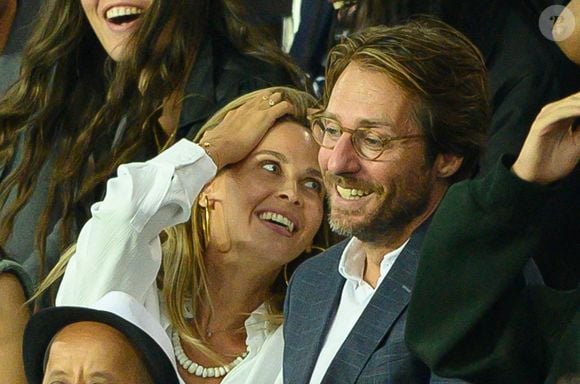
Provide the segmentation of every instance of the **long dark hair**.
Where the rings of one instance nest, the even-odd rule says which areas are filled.
[[[0,166],[12,166],[12,171],[0,182],[0,245],[4,245],[10,237],[16,215],[25,206],[34,190],[42,166],[50,159],[52,164],[45,208],[39,218],[35,233],[35,244],[41,259],[40,276],[44,275],[45,244],[51,219],[56,212],[62,211],[62,227],[61,250],[70,243],[75,210],[84,200],[90,201],[98,186],[105,181],[119,164],[131,161],[139,151],[156,151],[153,137],[165,100],[183,85],[196,59],[196,54],[204,38],[217,33],[229,40],[240,51],[284,68],[296,80],[299,72],[274,44],[263,38],[260,32],[244,22],[241,5],[235,0],[155,0],[141,17],[139,25],[127,47],[127,60],[116,63],[108,57],[88,23],[78,0],[45,1],[34,30],[23,54],[20,78],[0,102]],[[114,137],[121,123],[127,128],[121,137]],[[15,199],[8,204],[10,194],[17,190]],[[23,155],[16,165],[15,156],[17,151]]]

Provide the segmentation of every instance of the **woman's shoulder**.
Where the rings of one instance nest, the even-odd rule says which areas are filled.
[[[9,289],[13,291],[17,290],[18,284],[24,292],[26,298],[29,298],[32,292],[32,283],[30,278],[20,264],[10,259],[2,258],[0,261],[0,290],[5,291],[3,290]]]

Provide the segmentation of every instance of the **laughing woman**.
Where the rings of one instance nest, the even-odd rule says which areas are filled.
[[[108,182],[105,200],[92,206],[93,216],[82,229],[75,252],[69,260],[57,297],[57,305],[91,305],[108,291],[124,291],[143,303],[159,320],[172,338],[181,376],[186,383],[274,383],[280,374],[282,348],[281,309],[285,290],[286,266],[312,246],[317,236],[322,238],[323,202],[324,191],[317,159],[318,147],[307,128],[306,109],[314,105],[314,99],[305,93],[285,88],[274,88],[246,95],[230,103],[206,123],[199,146],[184,139],[148,162],[124,165],[119,168],[118,176]],[[49,277],[47,285],[61,274],[68,258],[66,254]]]
[[[290,63],[273,42],[243,21],[238,0],[63,0],[44,2],[30,40],[23,53],[20,77],[0,102],[0,242],[9,256],[22,264],[35,280],[58,259],[61,252],[78,234],[78,230],[87,219],[88,206],[102,197],[104,183],[120,164],[150,158],[182,137],[192,137],[213,113],[236,97],[254,90],[274,85],[290,84],[298,76]]]

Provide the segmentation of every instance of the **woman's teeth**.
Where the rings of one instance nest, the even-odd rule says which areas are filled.
[[[287,228],[289,232],[293,232],[295,225],[291,220],[280,214],[279,214],[272,212],[265,212],[261,214],[260,213],[259,218],[263,220],[270,221],[283,226]]]
[[[106,16],[107,20],[118,23],[127,22],[134,20],[140,15],[144,12],[144,10],[136,7],[113,7],[106,12]]]

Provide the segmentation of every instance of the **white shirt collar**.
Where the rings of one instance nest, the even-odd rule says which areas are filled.
[[[339,273],[348,281],[354,282],[357,286],[363,283],[367,284],[363,279],[366,260],[366,254],[362,246],[362,242],[356,238],[354,236],[348,243],[343,252],[340,259],[338,269]],[[380,275],[377,286],[378,287],[391,268],[395,261],[409,241],[408,238],[400,247],[385,254],[381,262],[380,269]]]
[[[252,312],[245,322],[246,333],[247,335],[246,344],[249,348],[250,353],[256,353],[261,348],[267,337],[273,330],[268,320],[268,312],[265,304],[261,304],[257,309]]]
[[[246,340],[246,344],[249,348],[250,353],[256,353],[261,347],[269,335],[274,332],[276,328],[271,326],[270,322],[268,320],[268,312],[265,304],[261,304],[258,308],[251,313],[244,323],[247,337]],[[171,326],[170,320],[166,310],[166,304],[163,295],[160,293],[159,297],[162,304],[161,319],[161,324],[168,333]],[[191,309],[191,303],[187,301],[185,303],[185,317],[189,319],[193,317]]]

